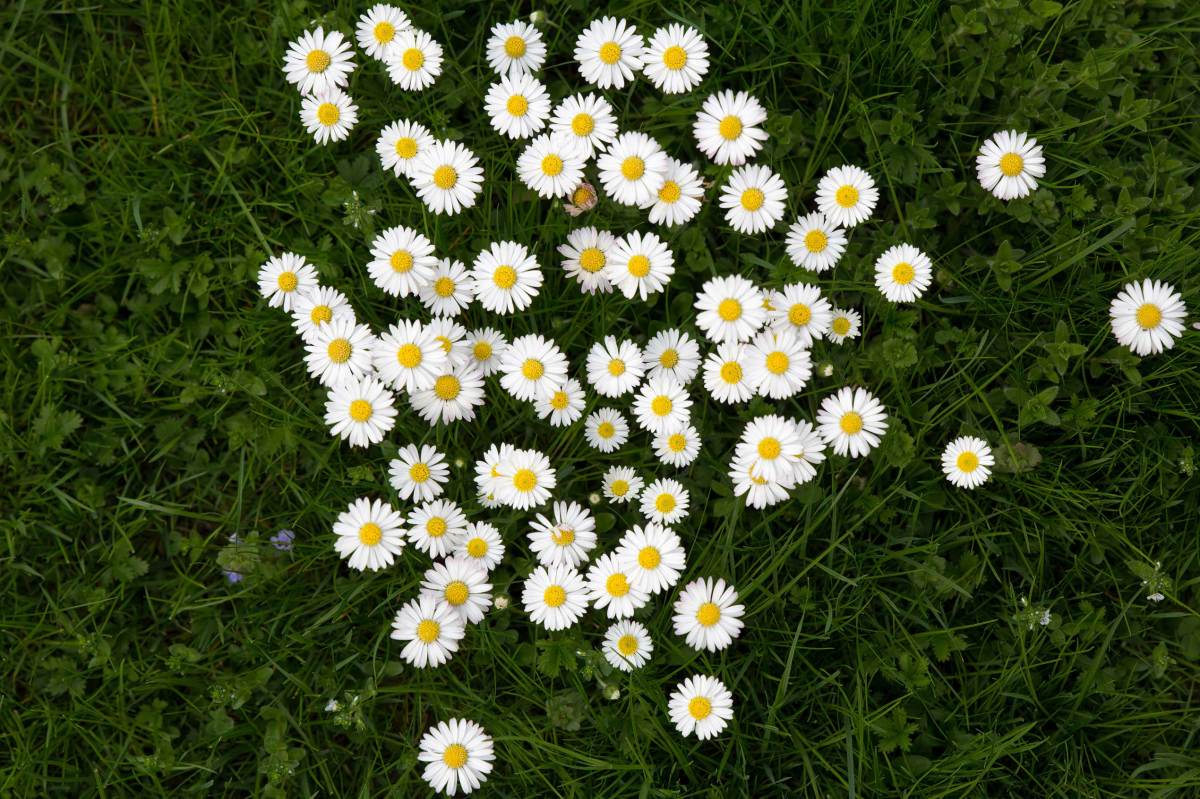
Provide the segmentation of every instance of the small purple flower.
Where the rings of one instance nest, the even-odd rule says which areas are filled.
[[[230,570],[224,570],[224,575],[230,584],[235,584],[241,582],[245,576],[238,572]]]
[[[271,537],[270,541],[278,551],[289,552],[293,550],[293,541],[295,536],[294,532],[288,529],[281,529],[275,536]]]

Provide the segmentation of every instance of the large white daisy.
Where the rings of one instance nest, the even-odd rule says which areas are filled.
[[[492,243],[476,257],[472,267],[473,290],[480,303],[485,309],[497,313],[506,314],[528,308],[538,293],[543,281],[543,276],[535,258],[524,245],[510,241]]]
[[[786,187],[781,178],[767,167],[759,165],[738,167],[731,173],[728,183],[723,187],[720,202],[721,207],[726,208],[726,220],[734,230],[750,234],[763,232],[773,228],[783,218],[787,194]]]
[[[920,298],[932,281],[932,264],[927,255],[912,245],[900,244],[890,248],[880,255],[875,264],[875,284],[888,300],[895,303],[912,302]]]
[[[453,215],[474,205],[481,190],[484,174],[476,156],[464,146],[456,142],[443,141],[432,144],[416,156],[411,175],[413,187],[426,206],[435,213]]]
[[[553,341],[536,334],[531,334],[515,338],[500,357],[501,386],[519,400],[532,401],[545,394],[552,391],[566,380],[568,364],[567,359]]]
[[[492,126],[497,132],[512,139],[527,139],[545,127],[550,115],[550,98],[546,87],[534,77],[524,72],[511,77],[505,76],[490,86],[485,96],[484,109],[488,115]]]
[[[825,216],[827,223],[846,228],[853,227],[869,218],[878,202],[879,194],[873,179],[866,171],[856,166],[844,165],[829,170],[818,183],[817,196],[818,209]]]
[[[665,375],[672,377],[681,385],[686,386],[695,378],[700,366],[700,351],[697,342],[685,332],[673,328],[658,332],[648,341],[644,353],[644,361],[649,370],[649,376],[654,377]]]
[[[941,462],[943,472],[950,483],[961,488],[974,489],[988,481],[995,461],[992,451],[987,442],[980,438],[967,436],[962,436],[951,441],[942,453]]]
[[[271,257],[261,266],[258,275],[259,292],[267,301],[269,307],[278,307],[287,312],[291,312],[298,298],[310,293],[318,287],[318,277],[315,268],[302,256],[289,252],[285,252],[280,255]]]
[[[443,47],[425,31],[411,28],[397,34],[390,50],[385,57],[389,76],[393,82],[405,91],[420,91],[433,84],[442,71]]]
[[[479,367],[471,361],[463,361],[453,365],[447,364],[429,388],[412,392],[410,401],[413,408],[428,424],[447,423],[459,420],[474,420],[476,409],[485,404],[484,379]]]
[[[421,288],[432,280],[437,262],[432,243],[425,235],[408,226],[395,226],[384,230],[372,241],[371,252],[373,259],[367,266],[369,275],[376,285],[389,295],[401,297],[418,294]]]
[[[421,741],[418,760],[426,764],[422,775],[424,780],[436,791],[452,796],[460,789],[466,795],[479,788],[487,779],[493,768],[494,754],[493,742],[481,726],[474,721],[459,719],[452,719],[448,722],[441,722],[429,729]]]
[[[566,243],[558,247],[564,271],[578,283],[582,292],[587,294],[611,292],[612,287],[604,272],[610,252],[617,238],[607,231],[602,231],[592,227],[583,227],[571,231],[568,235]]]
[[[822,438],[839,455],[854,457],[863,457],[878,445],[887,428],[887,417],[883,406],[872,394],[861,388],[842,387],[836,394],[828,396],[822,401],[817,417],[818,428]]]
[[[672,226],[683,224],[693,218],[700,209],[704,191],[702,180],[693,166],[668,157],[668,166],[664,176],[664,181],[658,190],[649,211],[649,219],[651,223]]]
[[[284,58],[284,72],[288,81],[296,85],[302,96],[346,86],[351,72],[355,69],[352,46],[339,31],[326,32],[319,26],[315,31],[306,32],[298,39],[290,43]]]
[[[460,261],[448,258],[437,260],[431,280],[420,288],[419,295],[422,303],[433,316],[454,317],[469,306],[474,298],[473,283],[469,276],[465,265]]]
[[[440,496],[449,476],[449,468],[443,454],[432,445],[426,444],[419,447],[410,444],[400,448],[397,453],[397,457],[390,462],[389,467],[390,483],[401,499],[417,502],[428,502]]]
[[[709,96],[697,116],[693,132],[701,151],[717,164],[740,166],[755,155],[769,135],[760,127],[768,115],[754,97],[746,93],[726,90]]]
[[[532,620],[552,632],[573,626],[583,615],[587,608],[587,585],[582,575],[569,565],[559,564],[551,566],[539,565],[525,580],[522,593],[522,604]]]
[[[738,602],[737,590],[722,579],[702,578],[689,583],[681,592],[674,605],[673,621],[675,634],[684,636],[687,644],[698,651],[716,651],[727,648],[740,634],[744,626],[742,617],[746,608]]]
[[[529,543],[530,549],[542,564],[548,566],[563,564],[576,567],[585,562],[596,543],[595,519],[587,509],[575,502],[556,502],[552,506],[550,515],[537,514],[536,519],[530,522]]]
[[[643,40],[634,26],[623,19],[606,16],[589,24],[577,38],[574,56],[579,65],[580,73],[584,80],[603,89],[611,88],[622,89],[642,68]]]
[[[368,377],[358,380],[350,380],[330,390],[326,404],[325,420],[330,429],[331,435],[346,440],[354,447],[362,447],[379,442],[395,424],[396,414],[393,396],[383,384],[372,378]]]
[[[647,603],[649,595],[646,590],[634,582],[627,570],[612,552],[599,557],[589,569],[587,573],[589,599],[597,610],[606,610],[607,618],[628,618]]]
[[[372,350],[374,367],[380,378],[396,390],[410,392],[430,388],[439,375],[449,368],[447,354],[430,330],[417,321],[402,319],[379,337]]]
[[[301,104],[300,117],[306,129],[314,138],[318,145],[345,140],[358,120],[358,109],[348,94],[340,89],[330,89],[304,97]]]
[[[1182,335],[1187,311],[1180,294],[1168,283],[1146,279],[1140,283],[1134,282],[1126,285],[1110,305],[1111,328],[1118,342],[1140,356],[1160,353],[1173,347],[1177,338]]]
[[[755,394],[755,388],[747,379],[746,358],[746,346],[735,342],[720,344],[717,349],[708,355],[703,365],[704,385],[709,394],[720,403],[736,403],[748,401]]]
[[[522,21],[518,20],[508,23],[498,23],[492,27],[486,47],[486,53],[489,66],[500,75],[514,76],[536,72],[541,69],[546,57],[547,50],[540,31],[534,26]]]
[[[407,642],[401,652],[401,657],[410,664],[419,669],[440,666],[452,658],[465,634],[465,627],[462,618],[447,604],[427,596],[422,596],[408,602],[397,612],[390,637],[395,640]]]
[[[823,338],[828,331],[832,318],[832,307],[828,300],[822,297],[819,287],[809,284],[790,284],[770,297],[771,308],[767,315],[771,326],[777,330],[789,330],[798,336],[801,346],[810,347],[813,341]]]
[[[377,341],[368,326],[357,324],[351,320],[344,319],[328,323],[306,346],[305,360],[309,373],[329,389],[351,380],[373,374],[372,353]]]
[[[611,106],[603,97],[589,93],[568,96],[554,109],[550,123],[550,131],[570,137],[578,146],[584,157],[588,159],[615,139],[618,129],[615,115]]]
[[[486,572],[470,559],[451,556],[441,563],[436,562],[425,572],[421,587],[421,596],[445,602],[460,616],[465,623],[473,624],[481,622],[492,603],[491,586]]]
[[[710,340],[717,343],[736,343],[748,341],[763,325],[767,317],[763,294],[753,283],[738,274],[726,277],[713,277],[704,283],[694,305],[698,312],[696,323]]]
[[[360,497],[350,504],[347,510],[340,514],[332,529],[336,537],[335,548],[341,558],[347,560],[349,567],[358,570],[377,570],[390,566],[405,546],[403,531],[404,517],[384,501]]]
[[[643,300],[663,290],[675,272],[674,255],[663,240],[653,233],[641,233],[634,231],[615,242],[610,252],[604,270],[604,277],[627,298],[631,299],[636,296]]]
[[[708,47],[703,37],[693,28],[673,23],[666,27],[657,29],[651,37],[643,54],[643,70],[646,76],[655,86],[666,94],[679,94],[689,91],[697,86],[709,69]]]
[[[847,238],[842,229],[830,223],[819,210],[797,219],[788,230],[786,244],[789,257],[796,266],[820,273],[828,270],[836,264],[846,250]]]
[[[653,203],[666,178],[669,159],[655,140],[642,132],[628,131],[618,135],[596,162],[604,190],[617,202],[629,206],[646,207]]]
[[[392,170],[396,177],[411,177],[413,166],[418,155],[436,141],[427,128],[418,123],[402,119],[390,124],[382,130],[375,146],[384,170]]]
[[[1042,147],[1037,144],[1037,140],[1029,137],[1027,133],[1009,130],[996,133],[983,144],[976,160],[977,177],[981,186],[1001,200],[1008,200],[1026,197],[1038,187],[1037,179],[1045,175],[1045,161]]]
[[[642,352],[633,341],[624,340],[620,341],[614,336],[606,336],[604,340],[594,343],[588,353],[586,364],[588,382],[592,384],[598,393],[606,397],[620,397],[635,389],[640,383],[645,372]]]
[[[582,180],[585,158],[578,146],[569,137],[559,134],[546,134],[538,137],[528,144],[517,159],[517,172],[522,182],[542,198],[568,197]]]
[[[685,736],[695,734],[698,739],[705,740],[715,737],[726,727],[733,714],[733,696],[719,679],[704,675],[692,675],[677,685],[669,700],[668,715],[680,733]]]
[[[356,28],[356,36],[359,47],[363,49],[369,57],[385,62],[394,47],[398,34],[408,30],[412,27],[410,20],[404,12],[394,6],[386,4],[376,4],[359,18]]]

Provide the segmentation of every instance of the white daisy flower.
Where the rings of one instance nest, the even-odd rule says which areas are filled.
[[[558,252],[563,256],[562,265],[564,271],[578,283],[582,292],[588,294],[597,292],[608,293],[613,290],[604,272],[611,251],[617,239],[610,232],[598,230],[594,227],[583,227],[571,231],[568,235],[566,243],[558,247]]]
[[[330,89],[320,93],[309,95],[301,100],[300,118],[308,133],[312,134],[318,145],[345,140],[358,120],[357,107],[348,94],[339,89]]]
[[[716,350],[708,355],[703,367],[705,388],[712,397],[720,402],[733,404],[747,401],[755,394],[755,387],[747,380],[746,357],[746,346],[735,343],[726,343],[718,346]]]
[[[369,57],[382,61],[391,53],[399,33],[409,30],[412,26],[410,20],[402,10],[388,4],[377,4],[359,18],[356,30],[356,36],[359,47],[363,49]]]
[[[484,109],[489,116],[492,127],[499,133],[513,139],[528,139],[546,126],[550,113],[550,98],[545,86],[531,75],[522,73],[511,77],[505,76],[490,86],[485,96]]]
[[[982,438],[963,436],[952,440],[946,447],[941,457],[942,469],[948,481],[959,488],[974,489],[988,481],[995,461],[992,450]]]
[[[445,258],[437,261],[431,281],[420,287],[419,295],[422,302],[432,315],[453,317],[469,306],[474,298],[472,283],[465,266],[461,261]]]
[[[515,338],[502,354],[500,362],[501,386],[519,400],[532,401],[553,391],[567,379],[568,360],[553,341],[536,334],[531,334]]]
[[[696,299],[694,306],[698,312],[695,322],[709,340],[718,343],[740,343],[751,339],[764,324],[767,317],[763,293],[750,281],[738,275],[725,277],[714,277],[706,281]]]
[[[407,534],[410,541],[417,549],[435,559],[444,557],[450,553],[462,542],[467,530],[467,518],[458,505],[449,500],[441,499],[419,505],[412,512],[408,520]]]
[[[332,529],[336,537],[335,548],[341,558],[348,561],[348,567],[357,570],[378,570],[393,564],[395,557],[403,550],[405,543],[402,530],[404,523],[403,516],[383,501],[360,497],[350,504],[347,510],[340,514]]]
[[[640,507],[643,514],[653,522],[663,525],[670,525],[686,516],[689,503],[689,493],[679,482],[669,478],[659,478],[646,486],[640,497]]]
[[[680,468],[690,465],[699,454],[701,443],[700,436],[693,426],[687,424],[676,427],[669,427],[654,436],[653,445],[656,455],[663,463]]]
[[[434,446],[426,444],[419,447],[410,444],[399,449],[396,458],[389,463],[390,483],[401,499],[417,502],[428,502],[440,496],[449,476],[449,469],[444,456]]]
[[[426,324],[426,328],[441,347],[451,368],[473,363],[473,359],[467,332],[465,328],[452,319],[445,317],[434,317]]]
[[[517,173],[524,184],[542,198],[568,197],[582,179],[586,161],[578,147],[568,137],[557,134],[547,134],[538,137],[529,143],[518,158]]]
[[[644,74],[655,86],[666,94],[679,94],[689,91],[698,85],[709,69],[708,47],[706,41],[694,28],[672,23],[666,27],[657,29],[652,36],[643,54]]]
[[[721,207],[726,209],[726,220],[735,231],[748,234],[760,233],[773,228],[784,215],[787,196],[786,187],[781,178],[767,167],[758,164],[736,168],[723,188],[720,200]]]
[[[302,96],[346,86],[351,72],[355,69],[352,46],[340,32],[332,31],[327,34],[319,27],[314,31],[306,32],[298,39],[290,43],[284,58],[283,70],[288,81],[296,85]]]
[[[530,524],[531,530],[528,535],[530,548],[540,563],[546,566],[561,564],[576,567],[586,561],[597,542],[594,516],[579,503],[555,501],[550,517],[540,514]]]
[[[501,464],[510,457],[516,448],[509,444],[504,443],[499,445],[492,445],[475,464],[475,480],[477,489],[483,494],[494,494],[501,476],[500,471]]]
[[[818,211],[799,218],[789,228],[786,240],[787,254],[796,266],[818,273],[824,272],[835,266],[845,252],[847,241],[846,233],[840,228],[830,223],[822,213]]]
[[[606,16],[598,20],[593,20],[577,38],[574,56],[579,65],[580,73],[584,80],[602,89],[614,88],[621,89],[642,69],[643,40],[634,26],[623,19]]]
[[[664,182],[658,190],[649,211],[649,221],[654,224],[673,226],[682,224],[693,218],[700,209],[704,193],[704,186],[699,174],[692,165],[668,158],[668,166],[664,176]]]
[[[460,789],[466,795],[479,788],[487,779],[493,768],[494,754],[493,742],[481,726],[473,721],[460,719],[452,719],[447,723],[442,721],[429,729],[421,741],[418,760],[426,764],[422,775],[424,780],[436,791],[452,796]]]
[[[915,247],[908,244],[900,244],[890,248],[880,255],[875,264],[875,284],[888,300],[895,303],[915,301],[922,296],[932,281],[932,266],[929,257]]]
[[[756,99],[747,93],[726,90],[709,96],[697,116],[693,132],[699,147],[706,156],[718,164],[739,166],[754,157],[769,136],[761,127],[767,117],[766,112]]]
[[[397,391],[410,392],[430,388],[441,373],[448,368],[448,358],[440,343],[435,339],[430,329],[413,320],[401,320],[379,337],[372,348],[373,365],[380,378]]]
[[[376,143],[376,150],[384,170],[392,170],[396,177],[411,177],[414,164],[418,155],[435,143],[434,137],[422,124],[405,120],[397,120],[383,129]]]
[[[677,329],[667,329],[656,334],[648,341],[644,354],[644,360],[649,369],[649,377],[669,376],[685,387],[695,378],[700,366],[700,353],[698,344],[688,334]]]
[[[689,423],[692,401],[683,386],[669,376],[661,375],[646,381],[638,392],[634,402],[633,413],[640,426],[649,432],[657,434]]]
[[[539,398],[535,403],[538,417],[544,419],[548,418],[552,427],[564,427],[574,423],[582,416],[586,397],[582,386],[576,379],[569,379],[551,392]]]
[[[453,557],[466,558],[487,574],[502,561],[505,550],[505,546],[497,528],[489,522],[470,522],[460,542],[453,551]]]
[[[355,311],[347,299],[341,292],[329,287],[319,286],[295,298],[292,310],[293,324],[306,344],[315,341],[319,333],[327,330],[333,321],[347,322],[353,325],[356,321]]]
[[[416,668],[438,667],[452,658],[465,634],[464,622],[458,613],[446,604],[429,597],[422,596],[407,603],[397,612],[390,637],[395,640],[407,642],[401,652],[401,657]]]
[[[324,326],[311,343],[306,344],[306,363],[309,373],[329,389],[351,380],[373,374],[372,353],[376,341],[368,325],[359,325],[350,320],[342,319]]]
[[[1118,342],[1140,356],[1160,353],[1173,347],[1177,338],[1183,334],[1187,310],[1179,293],[1168,283],[1146,279],[1139,283],[1127,283],[1110,305],[1111,329]]]
[[[500,367],[500,358],[509,344],[501,333],[489,327],[470,332],[467,343],[470,347],[471,356],[475,365],[479,367],[485,377],[490,376],[498,371]]]
[[[260,268],[258,275],[258,281],[260,293],[272,308],[279,307],[290,314],[298,299],[317,289],[319,285],[316,270],[302,256],[286,251],[279,256],[270,257]]]
[[[633,231],[613,244],[603,273],[607,280],[627,298],[631,299],[636,296],[645,301],[651,294],[660,293],[669,282],[675,270],[673,253],[655,233],[641,233]]]
[[[463,209],[472,207],[481,191],[483,180],[483,171],[476,156],[464,146],[456,142],[442,141],[433,143],[416,156],[411,175],[412,185],[426,206],[435,213],[454,215]]]
[[[497,499],[504,504],[519,510],[527,510],[545,503],[550,497],[550,493],[557,483],[556,473],[547,457],[539,451],[516,449],[498,466],[499,476],[495,484]]]
[[[551,566],[539,565],[524,582],[521,603],[533,622],[540,624],[550,631],[566,629],[578,622],[587,609],[587,588],[584,578],[572,567],[563,563]]]
[[[601,408],[589,415],[585,423],[585,437],[591,447],[605,453],[609,453],[617,450],[628,440],[629,428],[627,421],[619,411],[611,408]]]
[[[737,604],[738,594],[732,585],[727,585],[723,579],[702,578],[693,581],[683,588],[674,605],[673,621],[675,634],[685,637],[686,644],[698,651],[717,651],[727,648],[740,634],[744,625],[742,618],[745,609],[743,605]]]
[[[614,554],[610,553],[599,557],[588,570],[587,577],[589,599],[597,610],[606,609],[607,618],[628,618],[647,603],[650,594],[634,583]]]
[[[438,601],[444,601],[456,612],[465,623],[472,624],[481,622],[492,603],[491,586],[486,572],[469,559],[451,556],[443,562],[436,562],[425,572],[420,595]]]
[[[637,499],[644,485],[643,479],[631,467],[617,466],[612,466],[605,473],[603,480],[603,494],[606,498],[615,502],[626,503]]]
[[[442,71],[443,47],[425,31],[413,28],[398,33],[390,50],[385,56],[389,78],[404,91],[419,91],[431,86]]]
[[[603,97],[591,93],[572,95],[564,99],[554,110],[550,123],[551,132],[570,137],[578,146],[579,151],[588,160],[598,151],[603,149],[616,138],[618,127],[612,107]]]
[[[686,565],[686,553],[678,536],[668,529],[652,522],[644,526],[634,525],[622,538],[617,551],[617,556],[634,582],[651,594],[661,593],[675,586]]]
[[[477,408],[486,404],[483,375],[478,366],[468,361],[445,367],[429,388],[415,391],[410,395],[410,402],[414,410],[429,424],[446,423],[461,420],[471,421],[475,418]]]
[[[518,20],[508,23],[498,23],[492,27],[486,47],[486,53],[489,66],[501,76],[512,76],[533,73],[541,69],[545,60],[547,50],[540,31],[530,24]]]
[[[418,294],[421,288],[433,279],[437,262],[432,243],[422,233],[405,226],[396,226],[387,229],[374,238],[371,245],[372,261],[368,263],[368,273],[375,284],[387,294],[401,297]]]
[[[613,398],[622,396],[633,390],[640,384],[645,371],[642,352],[634,342],[626,340],[618,341],[615,336],[606,336],[604,340],[595,342],[589,350],[586,365],[588,382],[603,396]]]
[[[864,170],[856,166],[844,165],[829,170],[819,181],[817,193],[818,208],[829,224],[849,229],[871,217],[880,196],[871,176]]]
[[[543,276],[536,260],[524,245],[509,241],[492,244],[477,256],[472,267],[472,284],[474,293],[486,310],[503,314],[526,309],[537,295],[543,281]]]
[[[713,738],[722,732],[733,715],[733,696],[718,678],[702,675],[694,675],[680,682],[669,699],[668,716],[683,736],[694,734],[701,740]]]
[[[744,428],[735,450],[735,459],[747,458],[754,459],[754,474],[779,484],[787,490],[802,482],[807,482],[815,473],[812,463],[824,460],[824,446],[818,436],[815,441],[815,452],[806,452],[806,444],[813,445],[812,428],[805,423],[804,430],[792,420],[773,414],[752,419]]]
[[[771,309],[768,313],[768,321],[775,330],[788,330],[795,334],[803,347],[811,347],[813,341],[821,339],[828,333],[832,319],[832,307],[828,300],[823,297],[818,286],[807,284],[790,284],[770,297]]]
[[[350,380],[332,389],[329,393],[326,405],[325,420],[333,436],[349,441],[351,446],[360,447],[378,443],[395,424],[396,413],[393,396],[383,384],[372,378],[366,377],[359,380]]]
[[[646,207],[653,203],[666,178],[669,159],[655,140],[641,132],[628,131],[618,135],[597,160],[600,179],[606,193],[618,203],[629,206]]]
[[[604,657],[612,667],[625,672],[629,672],[644,665],[649,660],[653,650],[653,643],[645,626],[636,621],[625,619],[614,623],[606,632],[603,647]]]
[[[887,428],[887,417],[883,406],[872,394],[861,388],[842,387],[838,392],[823,399],[817,417],[817,424],[821,436],[836,454],[851,457],[865,456],[878,445]]]
[[[733,484],[735,496],[745,496],[748,507],[759,509],[777,504],[788,498],[788,489],[778,482],[764,477],[759,471],[759,458],[756,454],[733,458],[729,475]]]
[[[1026,133],[1010,130],[996,133],[983,144],[976,160],[977,177],[981,186],[1001,200],[1009,200],[1026,197],[1038,187],[1037,179],[1045,175],[1045,161],[1042,147]]]
[[[850,309],[842,309],[834,308],[831,312],[831,318],[829,330],[826,336],[833,343],[840,344],[849,338],[858,338],[861,328],[861,316],[857,311]]]

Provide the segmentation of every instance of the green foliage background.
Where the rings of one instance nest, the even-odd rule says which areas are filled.
[[[1141,361],[1114,345],[1106,304],[1132,278],[1169,280],[1197,310],[1198,5],[1186,2],[1034,1],[613,4],[645,31],[678,18],[706,34],[716,63],[700,91],[666,100],[645,82],[610,96],[625,128],[640,128],[699,164],[689,124],[706,92],[747,88],[767,105],[771,138],[760,159],[784,175],[792,214],[811,207],[819,174],[843,161],[865,165],[883,188],[877,218],[853,232],[847,258],[819,284],[838,301],[863,308],[866,335],[843,348],[816,347],[835,372],[778,409],[809,418],[829,390],[853,382],[873,388],[893,417],[884,446],[865,461],[832,460],[790,503],[751,513],[730,499],[724,469],[741,423],[771,406],[698,405],[705,451],[683,478],[692,491],[688,575],[732,578],[749,608],[746,634],[727,652],[698,656],[672,635],[666,599],[644,613],[658,647],[650,667],[629,677],[606,673],[596,653],[601,620],[560,636],[535,630],[515,607],[489,615],[448,668],[420,674],[404,666],[387,634],[392,613],[415,591],[426,560],[413,552],[384,574],[353,575],[336,560],[329,530],[336,513],[358,494],[387,494],[386,461],[398,442],[428,440],[465,463],[451,493],[470,507],[470,461],[492,440],[543,448],[558,466],[564,496],[583,500],[618,460],[661,474],[643,435],[616,457],[589,452],[578,429],[555,433],[493,385],[479,422],[428,430],[407,407],[387,447],[352,453],[323,430],[321,390],[307,377],[288,318],[259,301],[253,276],[269,252],[300,251],[377,326],[419,306],[386,301],[364,272],[372,230],[400,222],[424,228],[443,252],[467,261],[489,241],[512,237],[534,246],[549,279],[530,313],[500,323],[507,334],[537,330],[557,338],[579,368],[588,343],[607,331],[689,324],[692,293],[708,275],[741,272],[768,286],[808,277],[788,265],[781,236],[737,236],[712,207],[669,237],[681,267],[666,295],[646,304],[581,296],[554,267],[570,220],[513,183],[516,147],[492,133],[480,109],[490,77],[481,51],[488,25],[534,11],[528,4],[449,2],[405,9],[447,47],[448,69],[431,91],[404,95],[361,53],[351,86],[363,117],[348,143],[314,147],[297,119],[299,100],[278,69],[287,41],[319,19],[347,33],[367,4],[13,1],[0,10],[0,201],[4,210],[0,320],[0,528],[4,611],[0,616],[0,796],[422,796],[415,744],[432,721],[466,714],[495,735],[500,763],[484,795],[573,797],[916,796],[1194,797],[1200,795],[1197,438],[1200,339],[1191,331],[1169,354]],[[372,147],[377,130],[398,116],[417,118],[478,151],[489,176],[479,207],[458,218],[429,217],[404,184],[380,173]],[[1029,130],[1046,145],[1049,174],[1033,199],[1002,205],[973,180],[973,154],[985,136],[1005,127]],[[665,717],[666,692],[692,671],[717,673],[736,694],[736,721],[715,743],[680,739]],[[890,308],[871,287],[871,262],[887,245],[907,239],[934,256],[936,284],[915,308]],[[580,1],[541,5],[551,57],[545,77],[556,99],[581,86],[570,59],[574,37],[600,6]],[[994,481],[974,494],[950,490],[937,469],[941,446],[962,432],[989,438],[1002,462]],[[495,515],[513,554],[495,574],[499,590],[514,594],[530,565],[521,514]],[[625,232],[645,219],[608,204],[585,221]],[[599,506],[603,547],[612,545],[634,513]],[[297,531],[296,551],[280,556],[265,541],[283,526]],[[1050,626],[1031,625],[1020,598],[1053,614]],[[249,573],[240,585],[226,585],[222,565]],[[1149,603],[1146,578],[1168,598]]]

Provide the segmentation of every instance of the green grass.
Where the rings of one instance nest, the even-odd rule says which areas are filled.
[[[307,140],[279,66],[286,43],[319,16],[347,33],[366,4],[162,2],[77,4],[17,0],[0,10],[3,242],[0,252],[0,469],[4,612],[0,616],[0,796],[426,796],[414,758],[423,729],[454,714],[477,719],[497,738],[498,765],[485,797],[1194,797],[1200,795],[1199,491],[1193,463],[1200,422],[1200,339],[1190,330],[1170,353],[1140,361],[1114,345],[1106,305],[1128,279],[1169,280],[1198,309],[1198,7],[1182,2],[1071,1],[743,3],[615,6],[646,30],[678,18],[704,31],[716,62],[701,91],[666,101],[646,83],[610,95],[626,128],[640,128],[699,165],[689,123],[704,93],[725,87],[752,90],[768,107],[771,139],[761,157],[788,182],[790,214],[811,206],[818,176],[844,160],[865,166],[881,181],[882,205],[821,289],[863,311],[867,335],[844,347],[816,346],[835,371],[777,409],[807,419],[834,387],[860,382],[879,394],[893,420],[883,447],[862,462],[834,458],[788,503],[757,513],[732,502],[724,472],[740,426],[770,403],[732,409],[696,398],[704,452],[684,475],[695,507],[680,529],[690,552],[687,576],[720,575],[735,582],[749,610],[744,635],[726,652],[698,656],[671,633],[667,599],[643,612],[658,647],[649,667],[627,678],[598,670],[599,617],[569,635],[536,630],[515,605],[469,631],[463,652],[445,668],[421,673],[405,667],[387,633],[393,612],[414,593],[428,560],[411,551],[384,574],[350,574],[332,551],[330,524],[356,495],[387,494],[386,462],[397,443],[428,440],[463,462],[450,494],[470,507],[471,461],[492,440],[542,448],[555,462],[564,496],[584,500],[611,462],[663,474],[641,435],[618,457],[590,452],[578,428],[555,433],[492,383],[479,421],[428,430],[406,406],[387,447],[351,452],[324,431],[321,390],[308,378],[288,319],[259,300],[253,276],[269,252],[300,251],[377,326],[419,306],[387,301],[365,275],[370,230],[345,224],[352,191],[377,213],[369,224],[422,226],[442,251],[468,261],[489,241],[512,237],[534,246],[548,280],[530,312],[499,322],[508,335],[537,330],[558,339],[578,369],[589,342],[613,328],[646,336],[668,325],[691,326],[692,295],[708,275],[740,272],[767,286],[805,278],[785,258],[781,232],[752,238],[730,232],[716,207],[668,237],[681,266],[666,294],[649,303],[582,297],[557,270],[554,250],[573,222],[513,183],[516,147],[492,133],[480,111],[489,77],[481,50],[488,25],[531,12],[525,4],[445,2],[441,11],[403,6],[447,47],[448,70],[430,91],[406,96],[362,55],[350,86],[363,116],[350,141],[323,149]],[[434,218],[374,161],[375,132],[398,116],[417,118],[478,152],[489,177],[478,207],[457,218]],[[1029,130],[1045,144],[1050,171],[1035,198],[1002,205],[974,182],[973,154],[986,135],[1008,126]],[[665,717],[667,691],[694,671],[718,674],[736,695],[736,720],[714,743],[681,739]],[[915,308],[890,308],[870,284],[874,256],[903,239],[933,254],[936,283]],[[937,469],[941,446],[961,432],[989,438],[1006,467],[974,494],[950,489]],[[596,10],[582,1],[546,6],[550,89],[556,99],[581,85],[569,59],[575,34]],[[513,597],[530,565],[523,514],[493,514],[513,553],[494,575],[498,590]],[[222,578],[232,534],[264,550],[260,567],[235,587]],[[645,219],[608,203],[585,220],[624,233]],[[610,547],[635,514],[601,505],[602,546]],[[296,551],[279,557],[264,542],[282,527],[297,531]],[[1152,604],[1142,584],[1161,560],[1167,600]],[[1021,597],[1054,615],[1046,629],[1023,621]]]

